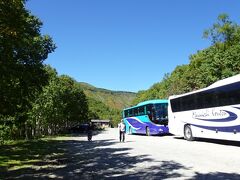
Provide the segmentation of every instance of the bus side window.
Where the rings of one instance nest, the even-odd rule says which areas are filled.
[[[153,116],[152,111],[153,106],[154,105],[150,104],[148,105],[147,106],[147,114],[150,120],[152,120]]]
[[[139,115],[144,115],[144,106],[140,106],[139,109]]]
[[[133,110],[134,112],[134,116],[138,116],[138,108],[134,108]]]
[[[131,117],[133,116],[133,109],[129,109],[128,112],[129,113],[128,116]]]
[[[124,112],[124,116],[125,118],[128,117],[128,110],[125,110]]]
[[[152,105],[147,105],[147,112],[150,112],[151,114],[152,109]]]

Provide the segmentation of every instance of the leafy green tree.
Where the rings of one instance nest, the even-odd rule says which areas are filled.
[[[177,66],[172,73],[164,77],[162,81],[153,85],[149,90],[139,92],[134,102],[135,103],[150,99],[161,98],[168,98],[168,96],[175,94],[180,94],[191,91],[206,87],[218,80],[226,78],[240,73],[240,26],[230,21],[228,15],[224,14],[220,14],[218,18],[217,23],[214,23],[212,27],[204,32],[204,37],[210,39],[213,44],[209,47],[198,52],[190,56],[190,63],[186,65]]]
[[[61,86],[64,87],[63,92],[62,98],[64,105],[65,103],[65,108],[63,112],[65,116],[65,120],[67,120],[70,122],[77,122],[77,123],[86,121],[88,118],[88,103],[85,95],[81,87],[76,81],[69,77],[65,75],[64,76],[60,76],[60,78]]]
[[[34,131],[34,135],[37,136],[45,134],[55,134],[66,131],[66,129],[76,124],[86,121],[88,117],[88,105],[86,97],[78,83],[71,78],[65,75],[57,76],[57,72],[49,66],[47,66],[46,69],[48,73],[50,78],[49,80],[49,84],[44,87],[42,92],[36,100],[32,105],[33,107],[29,113],[31,118],[29,122],[33,124],[32,125]]]
[[[191,72],[187,77],[196,89],[202,88],[208,86],[218,80],[226,78],[235,75],[239,73],[240,63],[238,53],[239,55],[240,28],[237,24],[230,21],[228,15],[224,14],[219,15],[217,23],[214,23],[212,28],[209,29],[204,32],[204,37],[209,38],[212,42],[212,46],[201,51],[190,57],[190,61],[189,68]]]
[[[212,28],[209,29],[204,31],[203,37],[205,38],[209,38],[211,41],[213,45],[224,43],[225,43],[225,45],[233,44],[237,42],[239,42],[240,35],[239,32],[240,30],[238,25],[230,20],[228,15],[226,14],[221,14],[218,16],[218,20],[217,22],[213,24]]]
[[[25,2],[24,0],[5,0],[0,2],[0,73],[1,77],[0,82],[0,114],[4,116],[2,120],[9,116],[14,117],[13,123],[18,126],[19,135],[21,135],[24,129],[26,129],[26,122],[27,116],[26,112],[31,108],[30,103],[35,97],[35,96],[47,82],[48,77],[43,68],[43,61],[47,58],[48,54],[54,51],[55,46],[51,38],[46,35],[44,36],[40,34],[40,29],[42,25],[40,20],[24,8]]]

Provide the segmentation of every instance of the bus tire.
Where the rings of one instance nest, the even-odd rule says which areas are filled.
[[[194,139],[193,134],[192,136],[192,131],[190,125],[186,125],[184,128],[184,139],[186,139],[188,141],[193,141]]]
[[[132,134],[132,129],[133,128],[129,127],[129,134],[132,135],[133,133]]]
[[[149,127],[146,127],[146,136],[150,136],[150,131]]]

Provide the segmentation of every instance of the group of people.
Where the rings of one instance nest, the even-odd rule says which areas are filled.
[[[119,124],[118,123],[119,134],[119,138],[120,142],[125,142],[125,138],[126,126],[123,120],[123,118]],[[89,122],[87,130],[88,141],[92,141],[93,126],[91,122],[90,124]]]

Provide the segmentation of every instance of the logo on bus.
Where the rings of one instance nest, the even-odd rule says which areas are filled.
[[[194,111],[192,113],[192,118],[204,121],[222,122],[226,122],[235,120],[236,118],[237,120],[237,115],[234,113],[230,111],[225,110],[221,110],[211,109],[212,110],[206,109],[208,110]]]

